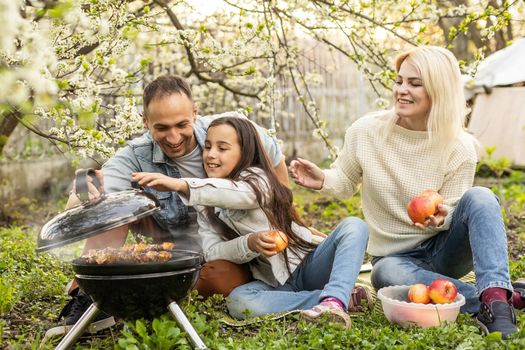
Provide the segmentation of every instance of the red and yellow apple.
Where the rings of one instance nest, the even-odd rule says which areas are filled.
[[[429,285],[428,290],[429,296],[433,303],[438,304],[445,304],[453,302],[456,297],[458,293],[456,286],[451,281],[444,279],[440,278],[435,280]]]
[[[277,230],[273,230],[271,231],[270,232],[270,237],[272,237],[276,246],[275,251],[277,253],[281,252],[285,250],[288,244],[288,238],[284,232]]]
[[[411,286],[408,292],[408,300],[415,303],[426,304],[430,303],[430,300],[428,288],[426,285],[419,283]]]
[[[407,207],[407,211],[409,216],[413,223],[424,223],[427,218],[432,215],[436,214],[438,211],[438,206],[443,203],[443,199],[440,194],[433,190],[425,190],[419,195],[414,198],[408,203]]]
[[[436,212],[437,210],[437,206],[441,204],[443,204],[443,199],[441,195],[437,192],[431,189],[427,189],[421,193],[421,196],[425,196],[429,198],[434,203],[436,207]]]

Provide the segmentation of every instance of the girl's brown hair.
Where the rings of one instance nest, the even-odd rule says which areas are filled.
[[[208,130],[219,125],[228,125],[235,129],[240,147],[242,151],[240,160],[228,176],[233,181],[241,180],[247,182],[253,190],[260,208],[264,211],[272,229],[280,230],[288,236],[289,244],[286,250],[283,252],[288,269],[290,273],[287,250],[292,250],[296,255],[300,252],[308,253],[316,246],[304,240],[292,231],[291,225],[293,221],[302,226],[306,226],[294,208],[292,191],[279,181],[265,149],[262,144],[255,126],[247,119],[238,117],[222,117],[210,122]],[[239,235],[218,218],[213,207],[207,207],[206,215],[211,224],[220,229],[225,239],[235,239]],[[256,167],[262,169],[267,178],[267,187],[263,189],[259,186],[260,182],[260,175],[252,171],[249,167]]]

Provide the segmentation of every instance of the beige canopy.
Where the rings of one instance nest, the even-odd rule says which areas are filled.
[[[475,101],[472,114],[468,128],[476,137],[481,144],[483,148],[494,146],[496,147],[493,156],[498,157],[504,156],[510,158],[515,165],[525,166],[525,87],[495,87],[490,94],[478,94]]]
[[[515,165],[525,166],[525,69],[522,65],[525,61],[525,38],[519,38],[510,46],[491,55],[479,65],[476,77],[469,79],[465,79],[465,88],[468,98],[474,96],[473,109],[468,128],[477,138],[483,148],[490,147],[495,147],[494,156],[499,157],[505,156],[511,159]]]

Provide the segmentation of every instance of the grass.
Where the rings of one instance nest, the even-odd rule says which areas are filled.
[[[510,340],[502,341],[497,334],[486,337],[482,336],[473,318],[467,315],[460,315],[457,322],[438,328],[421,329],[417,328],[404,329],[388,322],[381,313],[376,311],[353,318],[352,330],[347,331],[336,325],[326,323],[319,325],[306,323],[293,314],[274,320],[268,319],[255,324],[241,327],[228,326],[220,320],[225,315],[224,300],[217,296],[206,301],[201,300],[195,293],[181,304],[188,318],[207,345],[212,349],[430,349],[525,349],[525,313],[517,311],[520,333]],[[73,273],[68,264],[50,253],[36,254],[36,228],[25,227],[21,221],[14,225],[0,229],[0,348],[15,349],[38,349],[45,330],[54,324],[54,319],[66,301],[64,287]],[[78,349],[190,349],[188,341],[171,316],[167,314],[153,320],[137,320],[125,323],[121,322],[111,330],[92,336],[84,336],[74,346]],[[525,259],[523,254],[524,212],[523,208],[525,188],[523,184],[510,181],[493,190],[504,197],[505,208],[504,213],[508,228],[512,278],[525,277]],[[345,201],[337,201],[303,189],[294,189],[298,209],[310,224],[325,232],[329,232],[341,219],[349,215],[361,215],[358,197]],[[57,345],[60,339],[54,338],[40,348],[51,349]]]

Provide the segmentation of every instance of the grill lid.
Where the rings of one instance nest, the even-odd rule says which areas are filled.
[[[38,236],[37,243],[37,252],[41,252],[76,242],[148,216],[160,209],[160,203],[152,194],[139,190],[128,190],[100,196],[97,200],[85,200],[81,205],[65,211],[57,215],[43,226]],[[96,186],[100,188],[93,169],[77,172],[76,181],[77,185],[76,190],[80,198],[87,197],[87,176],[91,176]]]

